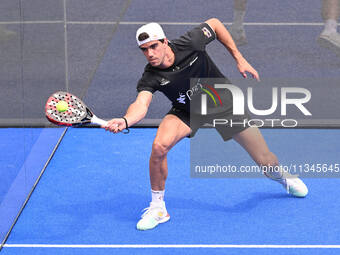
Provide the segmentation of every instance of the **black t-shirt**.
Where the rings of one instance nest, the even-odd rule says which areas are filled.
[[[175,55],[175,61],[172,66],[166,69],[161,69],[147,64],[144,70],[142,77],[139,81],[137,87],[137,92],[146,91],[153,93],[158,90],[162,92],[172,103],[175,108],[181,109],[190,112],[190,105],[192,98],[188,92],[193,85],[190,88],[190,78],[223,78],[228,83],[230,83],[220,71],[205,51],[206,45],[215,39],[216,35],[213,29],[207,23],[203,23],[189,31],[178,39],[172,40],[168,43]],[[230,103],[224,104],[223,110],[221,107],[211,112],[220,112],[230,110],[231,106],[231,97],[228,93],[228,95],[221,96],[223,101],[227,100]],[[212,106],[211,101],[209,106]]]

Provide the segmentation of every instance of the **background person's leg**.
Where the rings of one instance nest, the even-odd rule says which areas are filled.
[[[324,21],[324,28],[317,40],[320,45],[320,46],[333,50],[336,54],[340,56],[340,35],[337,31],[338,20],[340,15],[340,0],[323,0],[321,14]]]
[[[242,45],[247,44],[247,40],[245,32],[243,22],[244,24],[244,19],[246,12],[246,10],[247,0],[234,0],[234,4],[233,9],[234,7],[233,14],[233,22],[230,29],[230,33],[237,46],[241,46]]]

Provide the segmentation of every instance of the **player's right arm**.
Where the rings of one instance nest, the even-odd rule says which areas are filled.
[[[124,117],[127,121],[128,125],[128,127],[130,127],[137,123],[145,117],[152,99],[152,93],[148,91],[143,91],[139,92],[137,97],[135,101],[129,106],[127,111]],[[108,123],[104,128],[108,131],[110,131],[116,133],[120,132],[126,128],[126,124],[124,119],[122,118],[115,118],[108,121]]]
[[[216,35],[216,38],[224,45],[235,60],[237,64],[237,67],[244,78],[248,78],[247,77],[246,71],[247,72],[251,73],[253,77],[259,81],[260,80],[258,72],[252,67],[242,55],[238,49],[232,38],[230,34],[222,22],[216,18],[212,18],[210,19],[205,21],[205,23],[209,25],[214,31]]]

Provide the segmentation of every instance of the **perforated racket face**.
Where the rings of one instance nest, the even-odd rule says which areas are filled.
[[[58,125],[62,125],[71,126],[83,123],[87,123],[90,122],[89,116],[93,115],[88,109],[84,103],[78,98],[70,93],[66,92],[58,91],[60,92],[56,92],[49,97],[46,103],[45,108],[46,118],[47,116],[48,120]],[[59,112],[56,107],[59,101],[65,101],[68,105],[68,109],[63,112]]]

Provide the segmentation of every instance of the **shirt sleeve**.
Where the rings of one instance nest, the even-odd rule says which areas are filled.
[[[186,45],[191,47],[195,50],[204,51],[207,44],[216,39],[216,35],[214,30],[206,23],[203,23],[189,31],[178,39],[177,44],[184,46]]]
[[[154,78],[150,75],[147,74],[149,73],[144,72],[141,79],[138,82],[137,87],[137,91],[138,93],[142,91],[148,91],[152,93],[156,92],[158,89],[158,84]]]

